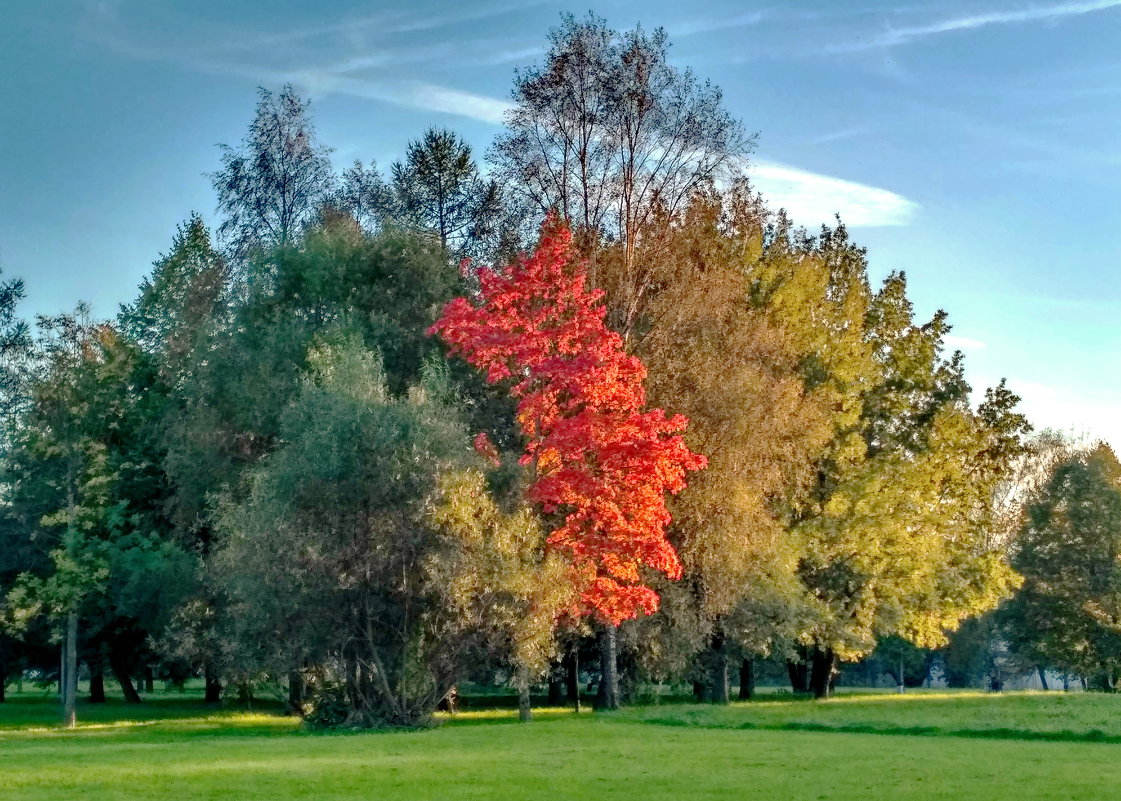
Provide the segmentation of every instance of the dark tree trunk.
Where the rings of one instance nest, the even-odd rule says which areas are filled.
[[[238,703],[242,705],[247,709],[252,709],[254,698],[251,684],[245,680],[237,684],[238,694]]]
[[[127,667],[111,649],[109,657],[109,662],[110,668],[114,676],[121,688],[126,703],[141,703],[142,699],[134,686]]]
[[[305,684],[303,675],[300,670],[294,670],[289,672],[288,677],[288,713],[302,717],[304,713],[305,689]]]
[[[90,670],[90,682],[89,703],[106,703],[104,679],[104,665],[103,658],[99,653],[88,661],[88,665]]]
[[[154,672],[151,666],[146,666],[144,670],[143,682],[145,694],[154,692]]]
[[[204,700],[205,703],[220,703],[222,687],[216,674],[211,664],[207,662],[204,668],[205,693]]]
[[[1045,668],[1041,666],[1037,668],[1037,670],[1041,683],[1042,689],[1047,692],[1049,689]]]
[[[1116,688],[1115,678],[1111,668],[1103,666],[1102,670],[1097,677],[1096,682],[1100,691],[1110,693],[1115,692]]]
[[[617,663],[617,627],[608,624],[603,626],[600,637],[601,677],[597,699],[597,708],[607,710],[618,709],[620,705]]]
[[[5,691],[7,679],[7,666],[5,658],[3,639],[4,634],[0,634],[0,703],[5,703],[6,700]]]
[[[729,678],[728,659],[723,635],[719,633],[713,637],[712,648],[713,663],[711,676],[712,691],[712,702],[720,704],[729,704]]]
[[[566,672],[566,689],[568,702],[572,704],[575,710],[579,712],[581,707],[579,673],[579,641],[572,643],[564,661]]]
[[[547,705],[551,707],[561,706],[564,700],[564,690],[562,678],[558,675],[555,667],[550,672],[548,680],[548,694]]]
[[[524,666],[520,666],[517,671],[518,701],[519,720],[524,723],[531,721],[532,717],[529,671]]]
[[[792,690],[795,693],[804,693],[808,691],[808,673],[807,666],[804,661],[787,661],[787,668]]]
[[[694,700],[698,703],[702,703],[708,700],[708,686],[704,681],[698,680],[693,680],[693,692]]]
[[[831,649],[822,650],[818,649],[813,652],[810,682],[813,693],[816,698],[827,698],[831,692],[837,661],[835,654]]]
[[[632,653],[625,651],[620,654],[617,649],[617,672],[618,696],[620,706],[636,703],[639,682],[638,675],[638,664]]]
[[[741,663],[739,675],[739,687],[738,700],[750,700],[753,698],[755,689],[755,677],[754,664],[752,658],[744,658]]]
[[[77,666],[78,668],[77,650],[78,624],[79,620],[77,611],[73,609],[68,613],[66,635],[64,646],[63,675],[61,682],[63,689],[64,721],[66,726],[71,727],[76,726]]]

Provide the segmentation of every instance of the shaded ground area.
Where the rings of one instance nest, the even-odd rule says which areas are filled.
[[[1121,782],[1121,745],[1070,740],[1076,733],[1087,738],[1121,736],[1121,698],[1053,693],[997,696],[958,694],[847,696],[827,702],[766,700],[723,708],[684,704],[639,708],[608,715],[544,709],[530,726],[517,725],[512,709],[470,711],[435,729],[417,732],[316,734],[300,730],[296,722],[270,712],[200,709],[195,698],[162,698],[136,708],[117,705],[83,710],[90,722],[71,732],[50,728],[58,712],[51,698],[21,696],[0,709],[0,795],[5,799],[280,799],[682,799],[686,798],[819,799],[1113,799]],[[835,728],[873,726],[881,734],[784,730],[809,723]],[[1058,733],[1069,741],[1012,741],[1005,732]],[[951,735],[956,730],[980,732],[987,726],[998,738],[981,740]]]

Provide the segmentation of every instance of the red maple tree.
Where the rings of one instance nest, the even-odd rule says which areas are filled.
[[[584,264],[574,261],[569,228],[552,216],[543,223],[538,247],[531,256],[521,256],[505,271],[480,270],[478,296],[474,301],[461,297],[450,302],[429,332],[439,334],[455,353],[485,372],[489,383],[508,382],[510,394],[517,400],[517,421],[527,443],[521,462],[535,468],[529,496],[547,514],[558,514],[562,520],[547,542],[570,557],[586,612],[610,624],[656,611],[659,599],[655,591],[641,582],[640,567],[651,567],[675,579],[681,577],[681,564],[664,531],[670,520],[664,494],[684,490],[686,471],[703,469],[706,458],[690,451],[681,436],[688,422],[681,414],[668,417],[661,409],[645,410],[644,367],[639,359],[625,353],[621,337],[604,324],[603,291],[587,288]]]

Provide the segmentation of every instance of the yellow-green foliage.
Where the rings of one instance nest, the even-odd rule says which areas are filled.
[[[487,487],[483,474],[476,469],[449,473],[441,479],[440,497],[430,515],[440,532],[452,542],[454,558],[430,559],[425,567],[433,582],[444,587],[447,601],[459,618],[472,622],[481,634],[487,631],[501,658],[529,669],[532,675],[542,674],[556,650],[552,630],[558,614],[574,601],[567,564],[558,554],[544,552],[545,533],[537,515],[524,504],[508,511],[501,508]]]

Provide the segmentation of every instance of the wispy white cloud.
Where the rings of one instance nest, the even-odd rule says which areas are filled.
[[[167,61],[204,74],[234,76],[266,85],[294,84],[298,88],[319,98],[334,93],[408,107],[456,115],[493,124],[500,124],[511,104],[507,101],[430,83],[393,77],[363,76],[351,74],[365,70],[376,70],[379,65],[395,63],[392,54],[376,53],[341,61],[321,67],[293,69],[271,68],[249,63],[201,57],[171,48],[150,46],[122,38],[99,35],[95,40],[121,55],[145,61]]]
[[[796,223],[810,227],[832,223],[837,213],[849,227],[899,226],[908,224],[917,212],[918,204],[892,191],[768,161],[754,161],[747,167],[754,186],[774,208],[784,207]]]
[[[987,347],[985,342],[972,338],[953,335],[947,335],[942,338],[944,343],[949,349],[965,351],[973,351],[985,349]]]
[[[425,109],[463,116],[494,124],[500,124],[512,104],[507,101],[441,86],[423,83],[410,86],[407,91],[408,104]]]
[[[316,26],[304,26],[287,30],[253,34],[243,34],[225,43],[223,49],[244,50],[288,44],[341,35],[353,39],[368,33],[381,38],[390,36],[437,29],[492,17],[543,4],[544,0],[515,0],[514,2],[465,4],[459,9],[444,13],[435,13],[408,8],[382,9],[368,15],[346,17]]]
[[[418,81],[404,81],[373,78],[361,78],[318,71],[299,71],[286,74],[282,77],[300,88],[319,96],[334,93],[470,118],[492,124],[500,124],[511,104],[507,101],[452,88]]]
[[[927,37],[994,26],[1055,20],[1109,10],[1121,7],[1121,0],[1076,0],[1078,1],[1046,5],[1036,5],[1021,8],[972,14],[949,18],[925,24],[906,27],[891,28],[874,37],[840,44],[830,48],[831,51],[853,51],[891,47]]]
[[[704,19],[687,20],[665,26],[666,30],[672,37],[679,38],[698,34],[753,26],[763,21],[768,16],[764,10],[757,10],[737,15],[728,15]]]
[[[479,59],[481,63],[495,65],[516,62],[522,62],[543,55],[546,51],[544,46],[538,45],[501,49]]]
[[[808,141],[812,144],[819,145],[850,139],[866,135],[870,132],[868,128],[864,126],[855,126],[833,131],[822,134],[809,137]]]

